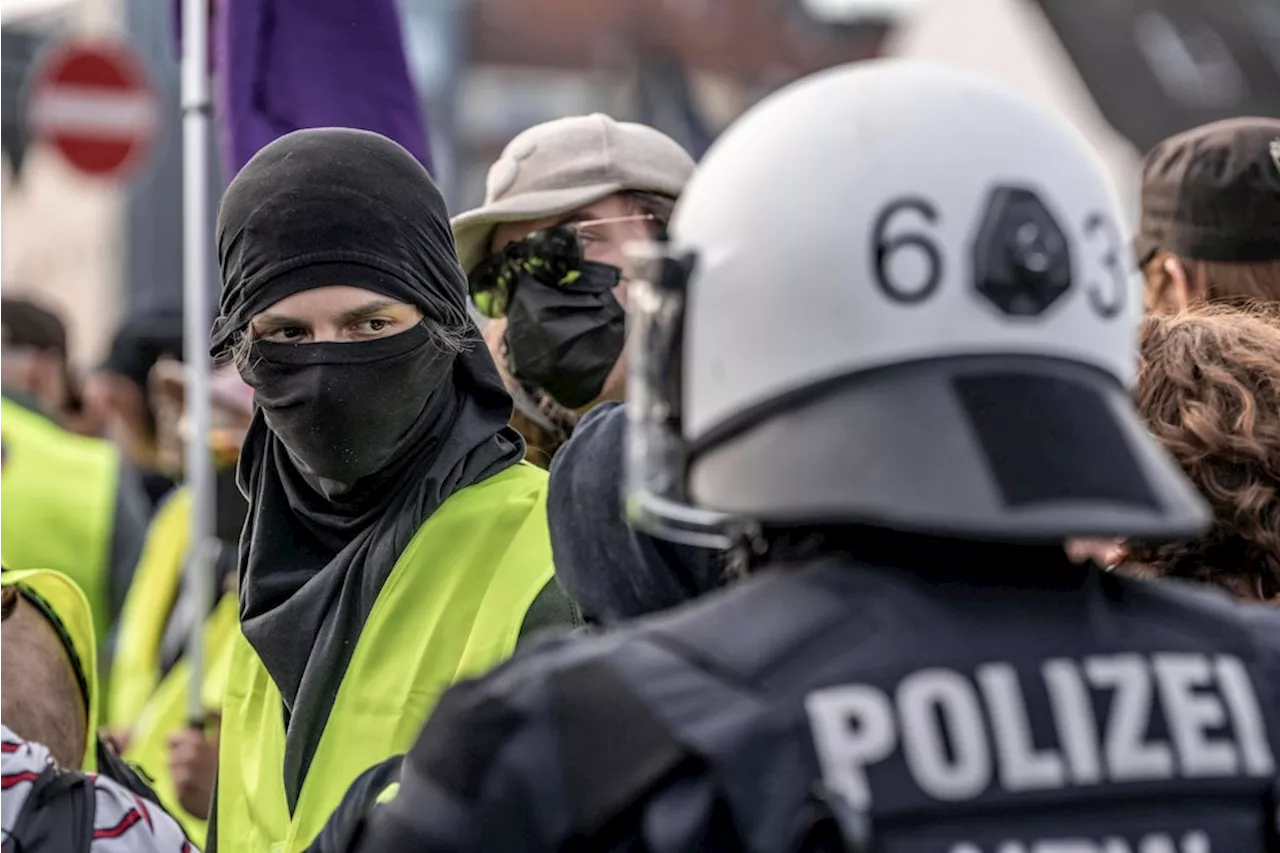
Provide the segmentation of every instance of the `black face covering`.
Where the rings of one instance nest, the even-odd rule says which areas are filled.
[[[223,542],[223,551],[234,554],[240,542],[248,509],[248,505],[236,482],[236,471],[234,465],[216,471],[214,480],[215,486],[216,527],[215,534]],[[235,569],[235,560],[231,559],[231,569]]]
[[[302,474],[329,498],[349,490],[356,482],[383,469],[391,458],[402,453],[414,426],[448,377],[453,364],[421,324],[392,337],[356,343],[295,344],[258,341],[252,345],[249,368],[242,375],[253,388],[268,427],[283,443]]]
[[[364,623],[394,565],[423,522],[452,495],[521,461],[524,442],[507,426],[513,404],[466,309],[467,287],[455,254],[444,201],[422,166],[397,144],[372,132],[327,128],[292,132],[262,149],[237,175],[223,197],[218,220],[218,248],[223,290],[212,338],[213,355],[225,356],[256,315],[293,293],[336,285],[357,287],[413,305],[423,313],[423,324],[391,337],[360,343],[289,344],[260,341],[251,344],[245,379],[255,388],[258,406],[239,461],[239,484],[250,503],[239,553],[241,629],[280,691],[287,721],[283,781],[290,809],[295,803]],[[444,351],[439,344],[442,327],[465,338],[461,352]]]
[[[523,275],[514,288],[507,311],[508,325],[505,335],[510,371],[522,383],[544,391],[560,404],[571,409],[580,408],[598,397],[625,344],[625,312],[611,292],[620,280],[620,269],[603,263],[581,262],[579,276],[569,287],[546,284],[534,275]]]

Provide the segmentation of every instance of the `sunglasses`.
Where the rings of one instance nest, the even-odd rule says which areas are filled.
[[[553,226],[530,234],[520,240],[511,242],[476,266],[468,277],[469,292],[473,302],[481,314],[494,320],[505,316],[516,285],[522,276],[529,275],[555,287],[569,288],[579,279],[584,258],[580,230],[595,226],[629,222],[650,221],[656,218],[651,214],[633,215],[580,221]]]

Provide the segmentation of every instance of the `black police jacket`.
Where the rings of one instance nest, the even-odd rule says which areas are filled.
[[[1142,583],[1062,561],[986,573],[966,566],[961,576],[830,561],[765,574],[673,612],[589,640],[550,640],[481,679],[450,689],[403,764],[396,796],[364,812],[363,824],[345,835],[359,851],[581,850],[720,851],[870,850],[909,853],[1242,853],[1278,849],[1275,797],[1280,736],[1280,612],[1234,604],[1215,592],[1173,583]]]

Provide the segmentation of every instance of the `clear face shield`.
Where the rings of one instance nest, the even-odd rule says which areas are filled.
[[[688,283],[695,263],[695,255],[674,255],[668,243],[634,242],[626,245],[628,401],[628,433],[625,467],[626,510],[629,523],[638,530],[667,541],[746,556],[758,541],[758,527],[748,519],[692,506],[685,493],[688,452],[681,428],[683,335]]]

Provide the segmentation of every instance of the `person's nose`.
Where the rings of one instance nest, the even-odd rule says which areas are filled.
[[[318,343],[324,343],[339,342],[343,340],[342,335],[342,329],[335,325],[326,323],[320,324],[313,328],[313,342]]]

